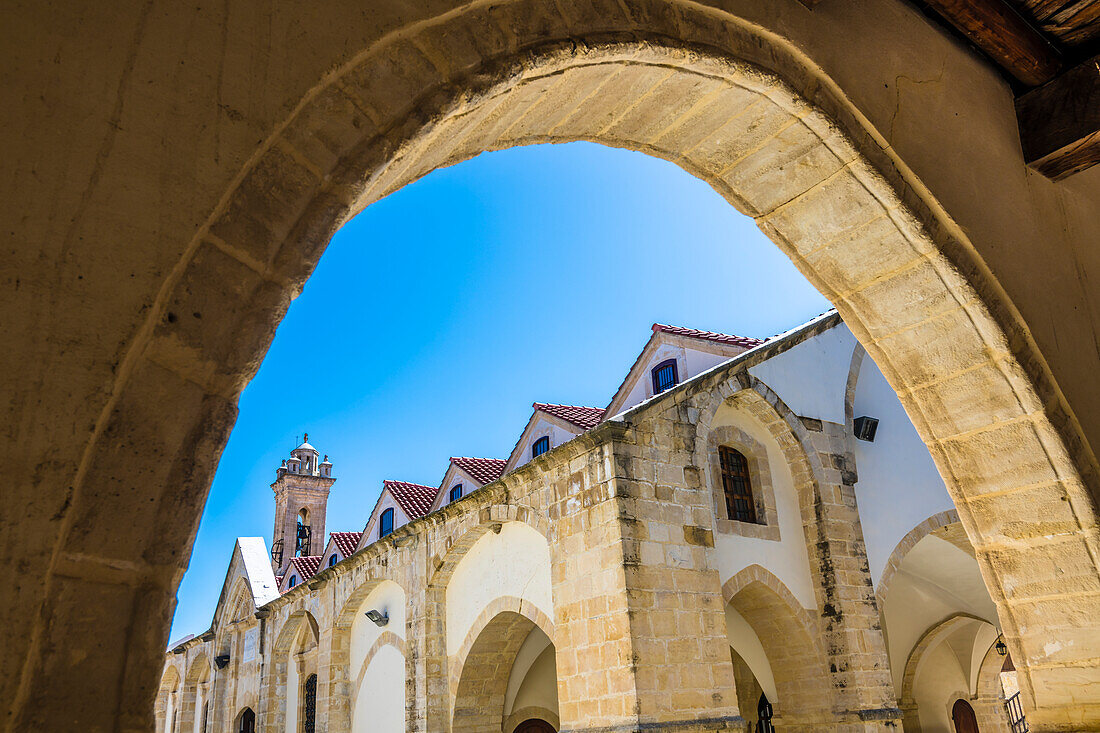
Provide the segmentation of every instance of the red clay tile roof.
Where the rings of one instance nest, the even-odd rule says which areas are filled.
[[[410,519],[415,519],[425,516],[430,510],[435,498],[439,491],[439,487],[431,487],[399,481],[385,480],[383,489],[388,489],[403,510]]]
[[[536,402],[532,404],[535,410],[544,412],[574,425],[586,431],[595,427],[601,422],[605,412],[604,408],[598,408],[581,406],[561,405],[541,403]]]
[[[362,532],[334,532],[330,534],[330,539],[335,542],[337,548],[341,556],[344,558],[351,556],[355,551],[362,534]]]
[[[654,333],[661,332],[705,340],[748,348],[752,348],[763,343],[761,339],[726,334],[654,323],[651,328]]]
[[[321,556],[299,556],[291,559],[291,563],[286,572],[290,573],[292,568],[298,575],[300,581],[305,581],[317,573],[321,560]]]
[[[467,457],[451,457],[450,462],[465,472],[474,479],[483,485],[490,483],[500,478],[503,473],[507,461],[500,459],[477,458]]]

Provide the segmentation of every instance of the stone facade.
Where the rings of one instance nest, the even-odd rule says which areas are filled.
[[[243,709],[255,711],[263,731],[369,731],[384,720],[397,732],[509,733],[528,717],[571,732],[745,730],[757,721],[756,697],[766,693],[782,731],[849,731],[938,729],[913,700],[935,695],[916,673],[922,655],[942,629],[891,659],[881,605],[869,565],[862,526],[880,518],[862,513],[855,498],[859,474],[850,426],[795,412],[757,373],[761,364],[802,358],[798,349],[816,349],[819,337],[839,334],[842,361],[862,352],[834,314],[739,356],[589,430],[474,492],[401,527],[269,602],[253,605],[232,571],[211,631],[169,651],[156,708],[161,733],[191,733],[198,701],[211,700],[208,732],[237,733]],[[760,524],[749,527],[727,518],[713,456],[718,445],[731,445],[749,455]],[[905,560],[933,530],[953,525],[936,515],[898,538],[888,571],[909,577]],[[961,691],[988,721],[1003,721],[1003,701],[995,673]],[[985,595],[985,618],[967,616],[973,648],[988,658],[996,633],[992,601]],[[806,390],[832,389],[841,403],[859,389],[846,371],[835,385],[815,374],[805,375]],[[304,727],[303,681],[316,674],[315,727]],[[536,673],[535,654],[553,656],[550,677]],[[388,613],[386,626],[371,625],[364,613],[383,608]],[[962,550],[933,534],[933,550]],[[202,696],[177,681],[203,679]],[[211,667],[211,659],[227,653],[226,667]],[[899,664],[907,669],[898,685],[891,674]],[[974,550],[962,555],[978,575]],[[905,491],[902,480],[880,490]],[[377,671],[390,658],[389,679]],[[775,561],[781,551],[797,559]]]

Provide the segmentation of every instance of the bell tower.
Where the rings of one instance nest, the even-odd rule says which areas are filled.
[[[292,450],[290,458],[284,459],[277,471],[277,478],[271,485],[275,501],[275,517],[271,555],[275,575],[282,575],[294,557],[320,554],[324,550],[326,509],[330,489],[335,480],[332,476],[332,464],[326,455],[321,461],[319,452],[309,443],[307,432],[302,443]]]

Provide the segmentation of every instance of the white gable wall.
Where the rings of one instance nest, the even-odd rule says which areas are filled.
[[[527,463],[532,459],[531,451],[534,444],[540,437],[550,436],[550,449],[554,448],[578,436],[581,432],[580,428],[567,429],[555,421],[548,419],[544,413],[538,412],[535,423],[521,440],[515,466],[508,468],[514,470]]]
[[[750,374],[764,382],[799,416],[814,418],[843,425],[845,421],[845,397],[854,348],[857,343],[847,326],[842,323],[748,369]]]
[[[616,406],[616,412],[623,412],[653,396],[653,389],[651,371],[655,366],[669,359],[676,359],[678,381],[682,382],[715,366],[729,360],[731,356],[695,349],[687,348],[667,343],[658,344],[648,359],[631,373],[626,386],[629,390],[625,399],[621,406]]]
[[[378,540],[378,535],[380,516],[386,509],[394,508],[394,519],[393,530],[408,523],[410,519],[387,488],[380,498],[361,538],[359,548],[364,547]]]

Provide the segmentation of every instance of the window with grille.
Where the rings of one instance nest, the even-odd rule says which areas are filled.
[[[726,446],[719,446],[719,453],[722,481],[728,517],[732,520],[755,523],[757,522],[755,503],[752,490],[747,460],[741,452]]]
[[[550,440],[548,436],[544,436],[535,441],[532,447],[532,458],[537,457],[549,451],[550,447]]]
[[[317,674],[308,676],[304,685],[304,705],[302,729],[303,733],[315,733],[316,704],[317,684]]]
[[[678,381],[677,367],[675,359],[669,359],[655,366],[652,370],[653,393],[656,395],[676,385]]]
[[[449,502],[454,502],[461,498],[463,493],[461,484],[456,484],[450,491],[449,498]]]
[[[390,534],[393,530],[393,522],[394,512],[393,508],[388,508],[380,515],[379,530],[379,537],[380,539]]]

